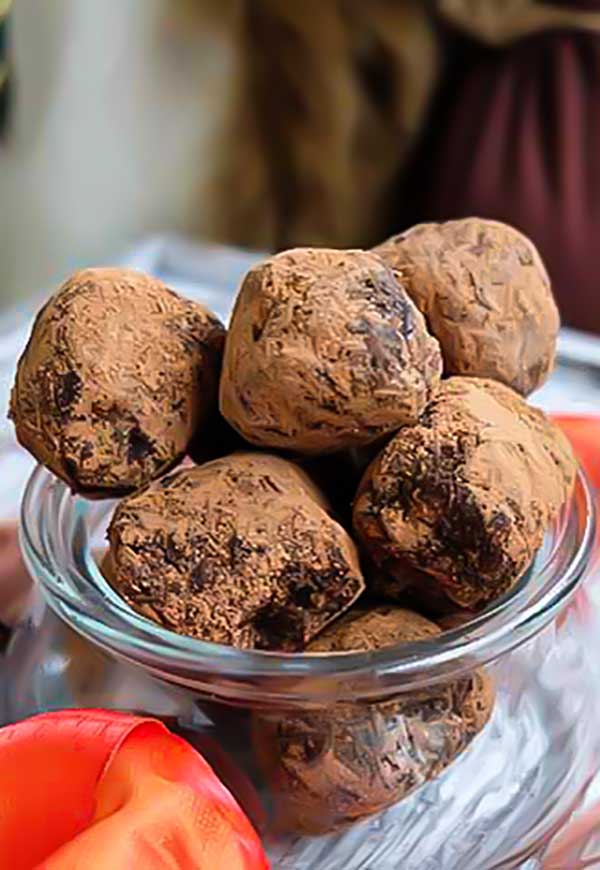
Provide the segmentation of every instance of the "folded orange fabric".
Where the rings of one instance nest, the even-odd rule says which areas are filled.
[[[544,857],[542,865],[545,870],[589,870],[600,865],[600,850],[597,845],[600,840],[600,802],[572,819],[553,841]],[[596,503],[600,517],[600,415],[583,416],[571,415],[553,415],[555,420],[569,438],[581,464],[596,491]],[[600,524],[599,522],[596,537],[596,554],[592,564],[592,572],[600,563]],[[585,605],[580,607],[580,615],[584,618],[589,616],[589,606],[585,607],[586,595],[583,590],[576,597],[574,605],[581,599]]]
[[[575,453],[593,488],[594,492],[597,515],[600,519],[600,415],[569,415],[553,414],[553,419],[562,429],[569,439]],[[579,619],[584,622],[589,622],[593,617],[588,589],[584,588],[579,590],[568,607],[558,618],[558,625],[562,624],[570,613],[577,612]],[[600,576],[598,570],[600,566],[600,522],[597,522],[594,547],[587,573],[592,577],[591,582],[597,583]]]
[[[16,870],[128,870],[134,867],[146,870],[269,870],[258,836],[237,804],[202,757],[182,739],[173,735],[158,721],[104,711],[86,710],[45,714],[0,730],[0,854],[3,866]]]
[[[553,419],[563,430],[569,439],[576,455],[594,490],[598,521],[596,535],[595,550],[588,573],[595,572],[600,563],[600,415],[579,416],[575,415],[553,415]]]
[[[571,442],[575,453],[595,488],[600,488],[600,415],[565,415],[557,414],[552,417],[563,430]]]

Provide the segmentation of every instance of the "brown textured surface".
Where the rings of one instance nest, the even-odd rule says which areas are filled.
[[[365,578],[367,593],[371,601],[390,602],[418,612],[439,623],[440,618],[457,612],[458,606],[444,591],[435,577],[429,575],[400,559],[395,559],[393,565],[393,573],[374,564],[363,549],[363,571]],[[462,613],[467,612],[461,609]]]
[[[210,424],[202,427],[197,431],[188,446],[188,456],[194,463],[198,465],[236,452],[253,449],[224,419],[218,412],[210,417]]]
[[[109,531],[113,567],[108,578],[119,592],[135,609],[171,630],[204,640],[246,648],[299,650],[331,620],[348,608],[363,590],[364,585],[355,547],[347,533],[328,515],[323,498],[307,476],[293,463],[268,454],[239,453],[196,467],[188,466],[150,484],[146,489],[123,500],[116,509]]]
[[[19,544],[18,528],[16,523],[0,523],[0,649],[3,629],[18,625],[25,617],[30,600],[30,592],[32,585],[32,581],[24,562]]]
[[[376,255],[362,251],[338,251],[327,249],[297,249],[274,256],[248,272],[238,296],[225,349],[220,396],[221,412],[250,443],[309,453],[330,452],[368,443],[384,434],[416,420],[440,378],[441,358],[438,343],[428,334],[423,319],[392,272]]]
[[[374,443],[365,447],[314,456],[301,456],[296,459],[298,463],[314,481],[327,498],[337,516],[345,527],[350,528],[352,524],[352,503],[364,471],[392,436],[388,435]]]
[[[363,704],[337,704],[327,711],[302,714],[256,715],[254,722],[254,744],[260,764],[272,790],[276,825],[300,833],[321,834],[349,824],[386,808],[400,800],[421,784],[441,772],[468,744],[483,727],[491,714],[494,696],[490,680],[483,671],[478,671],[451,683],[398,696],[379,703]],[[441,633],[437,626],[415,613],[396,607],[352,611],[327,629],[307,647],[310,652],[365,650],[436,637]]]
[[[215,412],[224,326],[200,304],[182,299],[156,279],[131,270],[105,268],[80,271],[70,278],[40,311],[19,364],[11,401],[11,413],[19,442],[77,492],[95,495],[130,492],[176,463],[184,453],[194,432]]]
[[[542,542],[546,528],[570,494],[574,482],[575,461],[565,436],[537,409],[531,407],[513,391],[497,382],[478,379],[452,378],[444,382],[417,425],[399,431],[366,472],[354,506],[354,527],[375,562],[393,574],[407,563],[435,577],[447,595],[463,607],[479,607],[507,590],[524,573]]]
[[[310,643],[307,652],[348,652],[364,650],[372,650],[407,642],[422,640],[438,636],[440,632],[437,625],[419,614],[410,610],[391,605],[380,605],[375,607],[367,608],[356,607],[330,625]]]
[[[512,387],[525,396],[543,383],[553,367],[559,318],[546,271],[537,251],[529,239],[508,225],[489,220],[469,218],[442,223],[422,224],[390,239],[374,249],[392,267],[400,272],[402,281],[413,300],[426,317],[429,328],[441,344],[446,373],[492,378]]]

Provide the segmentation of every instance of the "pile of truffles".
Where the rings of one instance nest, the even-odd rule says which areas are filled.
[[[41,310],[18,368],[10,409],[19,441],[77,493],[91,498],[122,497],[113,515],[102,571],[110,584],[135,611],[173,631],[205,641],[246,649],[339,656],[409,643],[437,644],[444,625],[457,625],[511,590],[527,571],[547,529],[570,496],[575,476],[574,456],[560,431],[525,399],[552,371],[559,320],[546,271],[532,243],[512,228],[492,221],[472,219],[416,227],[368,251],[305,248],[278,253],[249,271],[240,288],[228,330],[202,305],[182,299],[154,278],[121,269],[89,269],[71,277]],[[483,727],[494,705],[489,677],[479,670],[438,686],[370,702],[334,703],[322,710],[254,714],[253,747],[276,802],[279,824],[288,829],[319,834],[388,807],[448,765]]]

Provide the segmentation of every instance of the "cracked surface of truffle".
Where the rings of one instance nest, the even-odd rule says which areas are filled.
[[[225,348],[220,394],[221,412],[246,440],[257,445],[308,453],[331,452],[362,445],[417,419],[441,375],[441,355],[437,341],[428,334],[424,320],[391,270],[370,252],[305,248],[280,253],[252,269],[245,278],[236,303]]]
[[[336,830],[389,807],[447,767],[485,725],[492,711],[494,695],[490,679],[483,671],[477,671],[447,684],[413,691],[374,703],[339,703],[322,712],[256,715],[253,726],[255,751],[272,791],[276,825],[284,830],[316,835]],[[391,606],[380,606],[368,610],[354,609],[330,626],[307,648],[307,652],[330,652],[369,651],[392,645],[436,638],[441,632],[440,628],[414,612]]]
[[[406,564],[435,577],[445,595],[465,608],[480,607],[508,590],[526,570],[542,542],[544,533],[573,490],[576,463],[565,435],[539,410],[528,405],[518,394],[498,382],[480,379],[452,378],[443,383],[416,426],[402,428],[372,464],[361,481],[354,507],[354,528],[374,562],[387,571],[404,578]]]
[[[530,240],[511,226],[477,217],[440,223],[422,224],[391,238],[374,249],[391,267],[399,271],[401,280],[413,300],[425,316],[430,329],[442,346],[445,374],[473,376],[495,379],[510,386],[523,395],[527,395],[543,383],[553,367],[559,321],[559,316],[545,268],[536,249]]]
[[[364,584],[354,543],[344,529],[328,515],[326,501],[308,477],[295,464],[269,454],[239,453],[197,467],[187,466],[164,477],[119,503],[109,528],[110,566],[106,578],[133,608],[167,628],[199,639],[244,648],[299,651],[331,620],[345,611],[363,591]]]
[[[225,330],[219,320],[200,304],[184,300],[156,279],[132,270],[103,268],[80,271],[68,279],[38,314],[28,344],[19,362],[10,408],[19,442],[52,471],[68,483],[73,491],[91,495],[115,495],[132,491],[177,463],[184,453],[192,436],[216,410],[219,369]]]

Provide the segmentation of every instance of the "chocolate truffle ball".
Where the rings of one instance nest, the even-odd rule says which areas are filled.
[[[544,532],[572,490],[576,464],[566,438],[541,411],[531,407],[511,389],[491,380],[454,378],[444,382],[417,425],[401,429],[365,473],[354,506],[354,527],[373,560],[386,570],[401,577],[406,564],[435,577],[444,592],[454,602],[468,608],[482,606],[509,589],[526,570],[542,542]]]
[[[253,724],[255,752],[272,792],[276,825],[285,830],[314,835],[326,833],[386,809],[447,767],[485,725],[493,708],[493,690],[489,679],[483,671],[477,671],[455,681],[394,696],[376,703],[339,703],[326,710],[303,713],[257,714]],[[368,610],[355,609],[331,625],[307,648],[307,652],[334,653],[375,650],[387,646],[436,638],[442,632],[437,626],[414,612],[395,607],[378,607]]]
[[[415,303],[425,316],[429,327],[441,345],[446,374],[475,376],[496,379],[526,396],[541,385],[553,367],[559,316],[545,268],[536,249],[529,239],[513,228],[499,222],[473,218],[440,223],[419,225],[386,241],[374,250],[393,268],[399,270],[402,282]]]
[[[106,578],[134,609],[171,630],[200,639],[245,648],[280,650],[300,650],[331,620],[345,611],[363,591],[364,585],[355,546],[345,530],[329,516],[324,499],[306,475],[292,463],[269,454],[239,453],[197,467],[187,466],[155,482],[119,503],[109,528],[110,560]]]
[[[224,331],[222,324],[204,306],[180,298],[159,280],[132,270],[102,268],[82,270],[69,279],[39,312],[25,350],[19,362],[10,410],[19,442],[52,471],[68,483],[74,492],[92,495],[115,495],[132,491],[176,464],[185,452],[191,438],[215,412]]]
[[[374,254],[358,250],[304,249],[286,251],[253,268],[244,279],[234,310],[225,349],[220,394],[221,411],[228,421],[252,444],[314,454],[364,445],[417,419],[441,375],[441,356],[437,342],[427,332],[424,320],[391,270]]]

